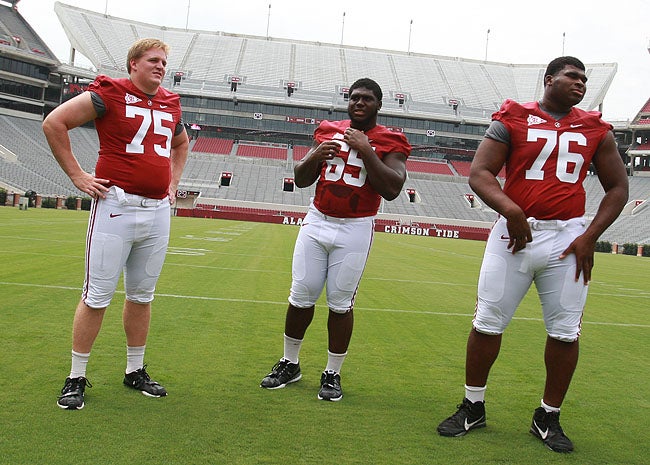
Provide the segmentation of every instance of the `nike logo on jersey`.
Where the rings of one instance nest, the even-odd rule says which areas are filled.
[[[118,214],[110,213],[109,216],[110,218],[114,218],[117,217],[122,216],[122,214]]]
[[[507,240],[511,239],[509,237],[505,235],[501,235],[500,239],[503,240]]]
[[[571,123],[570,128],[577,128],[583,126],[583,124],[572,124]]]
[[[126,93],[125,96],[125,102],[128,104],[132,104],[137,103],[142,101],[142,100],[135,96],[128,93]]]
[[[538,433],[542,440],[544,440],[547,438],[549,430],[548,431],[548,427],[546,430],[542,430],[537,424],[536,421],[533,421],[533,424],[537,430]]]
[[[161,103],[160,108],[163,109],[169,107],[166,105],[162,105]]]
[[[547,121],[542,118],[538,116],[529,114],[527,120],[528,126],[536,125],[546,123]]]

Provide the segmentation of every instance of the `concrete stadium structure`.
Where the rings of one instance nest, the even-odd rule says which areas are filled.
[[[126,51],[137,38],[158,37],[172,46],[165,85],[181,95],[185,121],[192,137],[191,152],[181,186],[187,192],[201,192],[200,202],[209,205],[250,205],[279,210],[303,211],[313,193],[311,189],[286,190],[285,180],[292,180],[293,162],[307,151],[315,125],[322,119],[346,119],[347,89],[359,76],[375,78],[385,92],[379,123],[406,134],[414,148],[403,196],[382,205],[382,215],[404,224],[425,222],[488,227],[496,213],[482,206],[467,184],[466,169],[493,113],[507,97],[522,101],[536,100],[542,95],[545,64],[510,64],[349,46],[234,34],[226,32],[170,28],[114,17],[56,2],[55,11],[71,44],[70,63],[61,63],[13,4],[9,7],[0,3],[0,82],[11,83],[0,88],[0,131],[4,135],[0,144],[0,181],[11,191],[33,190],[46,195],[78,195],[74,187],[53,160],[40,129],[40,121],[56,104],[79,93],[98,73],[126,77]],[[650,192],[650,179],[635,175],[631,179],[632,195],[625,215],[602,238],[609,241],[650,243],[650,209],[646,208]],[[629,164],[628,153],[646,161],[650,105],[646,105],[629,124],[613,123],[622,158]],[[616,63],[588,63],[589,88],[580,108],[598,111],[617,70]],[[71,133],[76,152],[84,169],[93,170],[98,146],[93,128],[80,128]],[[587,215],[593,215],[602,194],[594,175],[584,181],[588,196]],[[84,69],[73,65],[77,52],[89,59],[95,69]],[[223,175],[230,176],[227,187],[220,182]]]

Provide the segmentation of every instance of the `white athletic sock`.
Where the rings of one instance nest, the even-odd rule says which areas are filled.
[[[86,370],[89,359],[90,353],[81,353],[73,351],[71,351],[72,358],[71,369],[69,377],[71,378],[86,377]]]
[[[484,402],[486,386],[479,387],[475,386],[471,386],[465,385],[465,396],[471,403],[478,402]]]
[[[135,347],[127,346],[127,363],[125,373],[130,373],[140,369],[143,367],[144,363],[145,346],[139,346]]]
[[[542,398],[541,402],[541,406],[547,413],[556,412],[560,412],[560,408],[558,407],[553,407],[546,404]]]
[[[340,373],[342,365],[347,355],[347,352],[341,354],[333,353],[328,350],[328,362],[325,371],[328,372]]]
[[[301,349],[301,345],[303,340],[290,337],[285,334],[284,337],[284,359],[288,360],[294,364],[299,362],[299,354]]]

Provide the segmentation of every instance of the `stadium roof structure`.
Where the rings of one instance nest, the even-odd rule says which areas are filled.
[[[36,32],[21,15],[16,7],[17,0],[9,2],[13,6],[4,5],[0,10],[0,55],[7,55],[29,63],[43,63],[49,66],[55,66],[59,64],[59,61],[54,54]]]
[[[73,48],[86,57],[100,73],[117,77],[126,75],[126,55],[129,47],[137,38],[156,37],[170,44],[171,50],[168,59],[168,75],[170,80],[176,76],[177,93],[229,98],[249,99],[263,102],[340,108],[345,106],[345,91],[352,82],[361,77],[369,77],[377,81],[384,91],[383,111],[418,117],[436,116],[485,122],[506,98],[523,102],[541,99],[546,64],[512,64],[331,44],[159,26],[111,16],[56,2],[54,9]],[[588,110],[599,109],[617,71],[617,63],[586,64],[589,81],[588,91],[579,107]]]

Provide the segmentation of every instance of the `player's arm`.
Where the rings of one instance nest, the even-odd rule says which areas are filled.
[[[344,134],[344,139],[351,148],[356,150],[359,158],[363,161],[367,174],[367,179],[374,190],[387,200],[393,200],[399,195],[406,180],[406,154],[397,152],[393,152],[386,154],[381,160],[370,144],[366,135],[362,131],[350,129]]]
[[[406,180],[406,154],[398,152],[392,152],[384,155],[383,159],[380,159],[372,149],[366,155],[362,157],[367,173],[367,178],[372,188],[385,199],[391,201],[399,196]]]
[[[321,172],[324,161],[334,158],[340,152],[340,144],[331,140],[320,143],[314,141],[312,147],[302,160],[296,163],[294,167],[294,182],[297,187],[302,188],[312,185],[318,178]]]
[[[626,204],[629,194],[629,185],[626,170],[618,151],[613,133],[610,131],[601,143],[592,160],[600,182],[604,190],[605,194],[600,203],[597,212],[584,233],[573,241],[565,251],[561,254],[560,259],[572,254],[576,255],[576,273],[575,278],[577,282],[582,272],[585,285],[591,280],[591,273],[596,242],[600,236],[617,218]]]
[[[73,153],[68,131],[95,119],[97,115],[92,101],[90,92],[85,92],[56,107],[45,119],[42,126],[44,133],[53,154],[58,163],[74,184],[80,191],[93,196],[97,195],[104,197],[108,189],[105,185],[109,180],[96,178],[82,169]]]
[[[473,191],[489,206],[506,219],[509,236],[508,248],[512,248],[512,254],[525,248],[526,243],[532,241],[532,234],[524,211],[511,199],[504,193],[497,177],[506,160],[509,148],[507,144],[486,137],[481,142],[476,152],[470,168],[469,184]]]
[[[189,140],[184,125],[180,124],[182,130],[172,138],[171,143],[170,161],[171,165],[171,181],[168,194],[170,199],[170,203],[173,204],[176,198],[176,194],[186,162],[188,154]]]

